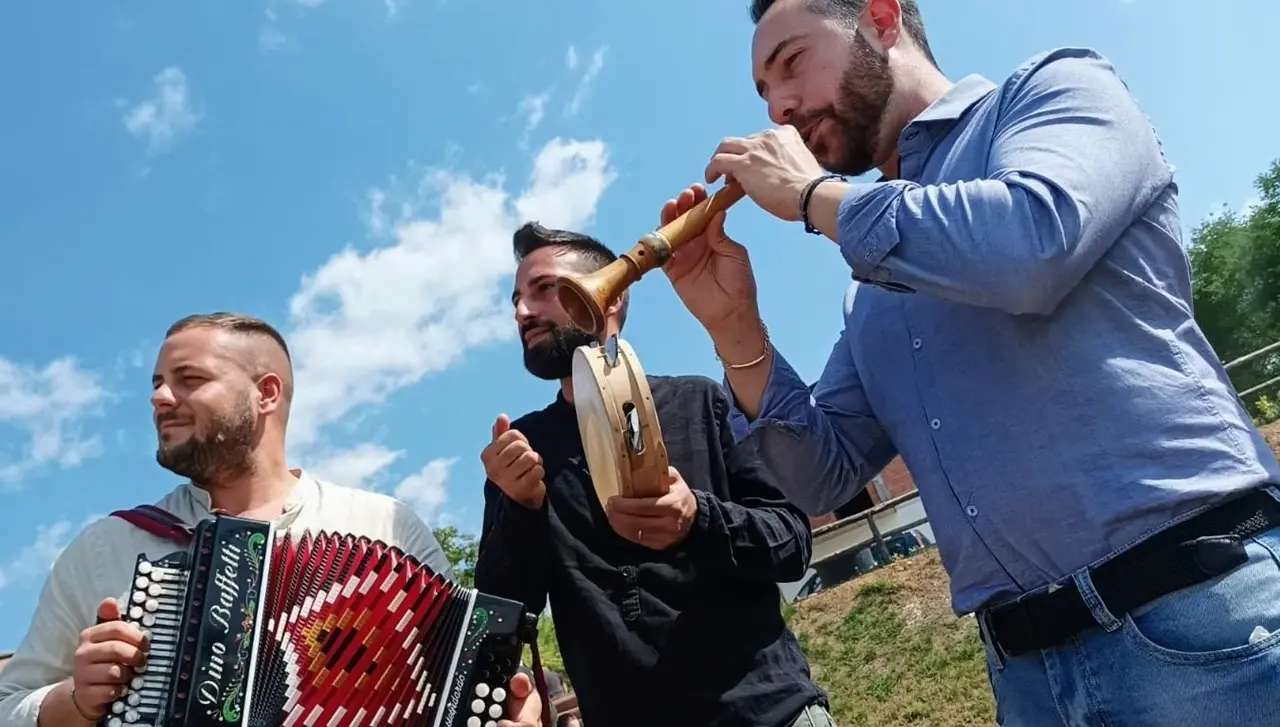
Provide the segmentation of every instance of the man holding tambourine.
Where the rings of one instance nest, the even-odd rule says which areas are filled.
[[[755,0],[752,73],[777,129],[721,142],[705,171],[708,184],[727,176],[760,208],[836,242],[855,279],[844,301],[844,327],[813,394],[771,342],[759,314],[754,277],[744,248],[726,236],[721,215],[663,266],[677,293],[713,339],[738,409],[787,496],[813,514],[826,513],[855,494],[896,455],[902,454],[920,491],[952,583],[953,608],[977,616],[1002,725],[1280,725],[1280,466],[1237,400],[1226,373],[1193,319],[1188,263],[1181,245],[1176,185],[1151,124],[1109,62],[1089,49],[1058,49],[1033,57],[1000,86],[973,75],[952,84],[936,68],[915,0]],[[662,208],[664,224],[703,201],[706,192],[695,186]],[[823,169],[856,176],[877,167],[884,177],[873,183],[851,183]]]
[[[551,404],[513,420],[500,415],[481,457],[486,471],[484,520],[475,572],[476,587],[520,602],[537,614],[550,603],[566,674],[574,688],[584,725],[616,727],[832,727],[825,694],[810,680],[808,663],[782,617],[777,583],[799,581],[807,570],[812,544],[808,520],[798,507],[785,501],[751,447],[735,441],[729,421],[730,402],[716,380],[691,376],[646,376],[629,345],[617,337],[628,313],[625,295],[599,310],[604,337],[576,325],[559,298],[559,280],[623,270],[628,263],[592,237],[530,223],[515,232],[514,247],[519,263],[512,297],[527,369],[538,378],[561,383]],[[521,727],[536,723],[532,702],[518,701],[508,711]]]

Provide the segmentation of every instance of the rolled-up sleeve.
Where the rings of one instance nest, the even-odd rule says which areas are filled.
[[[842,331],[817,385],[810,389],[780,351],[775,351],[770,376],[757,417],[747,423],[748,436],[754,439],[761,457],[777,479],[778,486],[789,500],[812,516],[827,514],[850,500],[898,454],[867,401],[846,337]]]
[[[42,703],[49,692],[60,682],[71,676],[73,658],[79,643],[79,633],[94,622],[97,602],[91,602],[100,570],[94,564],[100,548],[96,542],[98,531],[91,526],[68,545],[56,560],[41,591],[28,632],[11,659],[0,674],[0,725],[7,727],[36,727]]]
[[[986,161],[986,178],[926,184],[903,180],[851,185],[839,209],[840,251],[858,279],[907,288],[958,303],[998,309],[1013,314],[1050,314],[1106,252],[1123,231],[1149,207],[1172,179],[1173,169],[1164,162],[1152,124],[1110,64],[1103,57],[1084,49],[1055,50],[1010,83]]]

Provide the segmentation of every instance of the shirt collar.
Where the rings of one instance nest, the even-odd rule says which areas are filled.
[[[912,128],[953,124],[975,104],[984,98],[997,88],[995,84],[978,74],[972,74],[963,78],[937,99],[905,126],[899,138],[900,147],[902,137],[906,136]],[[875,183],[884,183],[892,180],[881,173]]]
[[[300,467],[289,470],[298,480],[291,489],[282,514],[274,521],[278,525],[287,525],[294,520],[305,506],[315,501],[319,494],[318,484],[310,474]],[[197,520],[213,516],[210,492],[187,481],[183,487],[191,501]]]
[[[957,120],[975,104],[996,89],[995,84],[978,74],[972,74],[961,79],[917,116],[907,125],[935,122],[953,122]]]

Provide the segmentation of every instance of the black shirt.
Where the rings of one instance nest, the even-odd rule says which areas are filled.
[[[826,695],[810,681],[809,666],[781,615],[778,583],[802,579],[813,548],[808,516],[784,499],[750,444],[735,442],[728,420],[729,402],[721,385],[707,378],[648,376],[669,459],[697,497],[697,518],[684,541],[664,551],[630,543],[612,530],[590,480],[573,407],[558,394],[555,403],[512,422],[543,458],[547,496],[542,510],[534,511],[507,498],[492,482],[486,482],[484,522],[475,574],[477,589],[523,602],[530,611],[540,613],[549,600],[567,676],[573,684],[585,725],[653,727],[784,727],[809,703],[827,704]]]

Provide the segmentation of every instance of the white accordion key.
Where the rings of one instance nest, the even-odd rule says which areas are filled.
[[[145,560],[139,562],[137,567],[137,571],[142,574],[149,574],[152,570],[152,566],[150,562]]]
[[[490,693],[489,686],[485,683],[481,682],[476,684],[475,690],[475,695],[481,698],[487,697]]]
[[[495,704],[490,705],[488,712],[491,717],[497,718],[502,716],[502,705],[498,703],[493,703]]]
[[[502,687],[498,687],[493,690],[492,697],[495,702],[500,704],[504,702],[506,695],[505,691]]]
[[[482,723],[480,717],[474,716],[469,717],[467,721],[467,727],[481,727]]]
[[[482,714],[485,709],[485,705],[483,699],[474,699],[471,705],[471,709],[473,713],[478,714]]]

